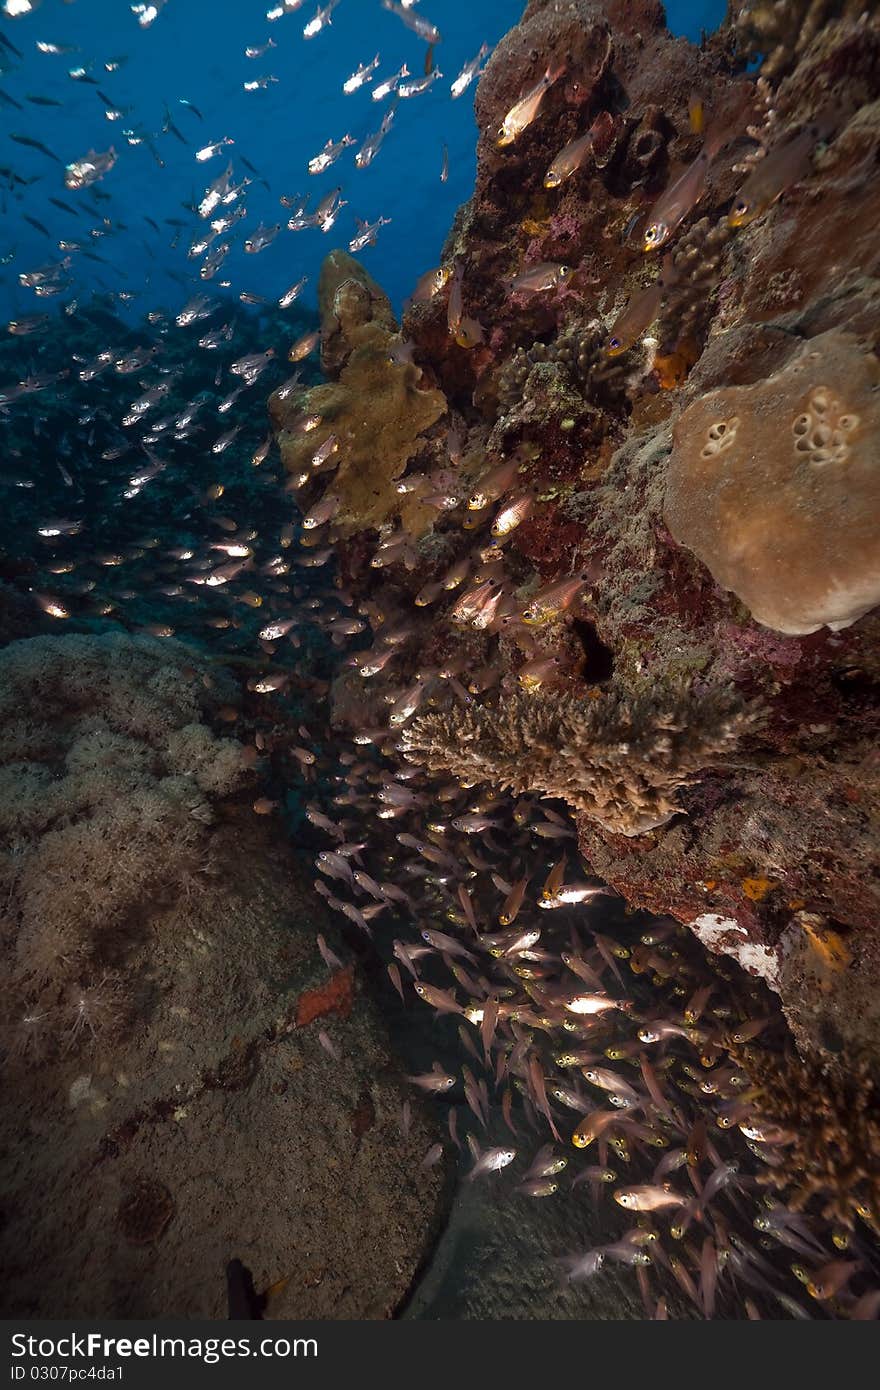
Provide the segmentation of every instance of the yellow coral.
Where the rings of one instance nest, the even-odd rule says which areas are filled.
[[[760,877],[755,878],[747,878],[742,881],[742,889],[746,897],[755,902],[760,902],[773,889],[778,886],[776,881]]]
[[[798,919],[816,955],[824,966],[834,972],[843,971],[851,962],[852,956],[840,935],[825,925],[822,919],[811,914],[800,913]]]

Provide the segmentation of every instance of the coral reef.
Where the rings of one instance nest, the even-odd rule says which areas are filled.
[[[535,405],[546,415],[549,405],[558,419],[564,417],[567,411],[573,411],[579,422],[587,412],[586,403],[592,390],[596,390],[595,369],[599,360],[603,333],[601,323],[594,321],[590,323],[572,323],[549,343],[538,340],[527,350],[519,346],[498,371],[497,391],[499,405],[507,417],[518,407],[533,424]],[[558,370],[540,370],[532,374],[532,368],[538,364],[550,364]]]
[[[710,37],[701,52],[668,39],[654,10],[609,9],[613,53],[602,78],[575,91],[563,82],[551,89],[539,117],[510,149],[498,150],[492,132],[549,52],[583,62],[597,16],[586,5],[552,7],[559,36],[549,37],[550,7],[533,3],[490,63],[476,98],[481,135],[477,191],[455,225],[445,254],[466,257],[468,306],[492,325],[492,358],[436,345],[442,302],[413,306],[404,325],[469,416],[457,384],[465,356],[473,376],[472,439],[490,426],[489,442],[503,454],[525,438],[534,452],[527,480],[541,501],[505,545],[505,567],[513,586],[542,581],[588,569],[590,601],[562,619],[570,630],[586,618],[613,665],[615,689],[628,697],[649,696],[671,680],[696,678],[710,689],[733,683],[746,703],[758,699],[767,710],[758,758],[731,758],[725,774],[682,789],[675,802],[687,811],[687,828],[674,818],[630,846],[586,815],[579,822],[581,849],[594,869],[634,901],[694,924],[707,917],[736,924],[726,944],[780,987],[801,1046],[819,1048],[838,1029],[876,1056],[876,1043],[855,1022],[877,959],[877,886],[873,840],[878,791],[870,744],[876,736],[877,618],[870,610],[877,500],[866,473],[863,492],[832,466],[815,488],[833,488],[851,523],[840,525],[801,506],[811,473],[793,461],[788,496],[770,486],[753,505],[738,482],[726,494],[729,522],[725,540],[709,521],[712,494],[720,497],[727,474],[708,460],[693,487],[677,483],[682,458],[713,421],[701,414],[707,393],[752,393],[756,403],[814,350],[833,353],[843,374],[867,411],[876,372],[877,250],[869,232],[878,137],[877,19],[816,9],[784,80],[747,90],[730,61],[732,30]],[[606,331],[645,292],[645,261],[631,244],[666,185],[699,154],[700,141],[688,132],[688,98],[712,90],[706,125],[729,113],[730,150],[712,162],[703,198],[671,247],[672,271],[654,342],[642,340],[617,357],[589,363],[580,410],[571,396],[556,410],[556,378],[538,375],[591,303]],[[745,175],[818,113],[838,112],[807,163],[778,182],[779,199],[739,231],[728,222],[729,202]],[[786,943],[802,937],[795,915],[804,905],[844,928],[852,959],[827,982],[820,1011],[809,1006],[811,972],[786,968]],[[499,297],[498,279],[512,265],[556,258],[576,266],[571,290],[518,303]],[[538,186],[556,150],[606,110],[614,131],[599,157],[549,194]],[[844,555],[841,579],[861,592],[838,609],[814,607],[805,580],[812,573],[817,600],[831,562]],[[641,186],[628,153],[627,119],[633,132],[648,125],[664,142]],[[769,403],[751,464],[756,488],[767,461],[787,448]],[[727,597],[712,582],[749,529],[754,545]],[[516,625],[497,640],[502,674],[522,658]],[[790,636],[774,636],[751,607],[751,585],[764,587],[767,620]],[[688,550],[674,544],[684,512],[693,518]],[[742,885],[759,878],[775,886],[755,901]],[[815,625],[854,619],[837,635]],[[495,372],[501,384],[495,398],[483,383]],[[613,395],[600,384],[611,369],[617,373]],[[571,682],[575,670],[563,663],[555,678]]]
[[[241,742],[216,734],[242,701],[237,684],[224,669],[181,643],[115,632],[26,638],[0,650],[0,795],[4,973],[2,1041],[6,1081],[20,1087],[20,1104],[4,1108],[3,1169],[6,1269],[2,1307],[12,1316],[226,1316],[222,1270],[233,1250],[246,1261],[274,1316],[386,1317],[402,1299],[438,1220],[444,1178],[417,1166],[433,1132],[418,1112],[403,1139],[397,1130],[402,1098],[382,1024],[349,957],[329,974],[318,958],[314,933],[347,954],[279,829],[255,815],[245,795],[255,767]],[[369,1273],[358,1264],[368,1250]]]
[[[863,0],[730,0],[729,15],[734,24],[738,48],[749,58],[761,58],[761,73],[768,78],[775,78],[791,70],[828,23],[836,19],[855,21],[874,8]]]
[[[677,420],[667,477],[664,517],[675,540],[696,552],[722,586],[737,593],[759,623],[792,636],[812,633],[824,624],[835,630],[849,626],[880,602],[880,482],[875,463],[880,424],[880,363],[851,335],[832,330],[805,343],[787,366],[756,384],[717,389],[694,400]]]
[[[683,385],[689,369],[699,355],[696,344],[703,340],[708,324],[716,309],[715,294],[720,278],[725,248],[733,233],[725,216],[713,222],[708,218],[700,218],[679,240],[673,259],[674,282],[670,287],[662,315],[659,331],[660,349],[674,355],[679,344],[690,349],[684,354],[679,347],[679,356],[686,355],[681,374],[661,382],[667,389]]]
[[[113,637],[104,685],[85,637],[38,649],[60,676],[33,681],[13,646],[3,776],[22,840],[7,857],[10,1071],[35,1079],[8,1183],[15,1257],[12,1312],[82,1311],[86,1296],[114,1312],[217,1312],[219,1296],[197,1277],[236,1244],[279,1315],[383,1316],[396,1306],[426,1244],[443,1181],[436,1133],[404,1097],[363,986],[365,976],[415,1032],[429,1020],[432,1070],[409,1079],[446,1099],[450,1139],[477,1178],[480,1146],[498,1142],[512,1203],[553,1207],[541,1276],[507,1263],[519,1310],[566,1248],[564,1309],[576,1309],[577,1283],[619,1265],[646,1315],[874,1317],[880,1305],[877,1083],[880,1072],[878,497],[873,465],[878,429],[880,30],[877,8],[835,0],[773,0],[741,6],[697,47],[668,35],[658,0],[532,0],[480,77],[477,185],[398,325],[382,289],[343,251],[328,256],[319,284],[323,384],[296,374],[270,397],[287,487],[266,489],[269,440],[245,450],[225,430],[209,452],[228,455],[220,477],[195,446],[182,473],[158,482],[125,464],[122,496],[148,485],[147,528],[99,522],[100,537],[30,533],[3,567],[2,622],[16,634],[23,594],[54,624],[138,613],[124,570],[144,579],[149,598],[219,633],[217,657],[244,677],[242,693],[192,653]],[[172,330],[159,395],[175,393],[149,444],[188,429],[198,401]],[[74,1280],[38,1273],[72,1229]],[[332,740],[301,706],[332,684]],[[318,869],[309,884],[277,827],[282,815]],[[186,507],[186,537],[162,529],[168,498]],[[52,1127],[62,1136],[54,1167],[36,1141]],[[244,797],[246,768],[264,777],[266,796]],[[314,332],[289,351],[295,362],[319,345]],[[56,341],[40,366],[68,370]],[[100,416],[97,449],[120,447]],[[651,1185],[658,1210],[639,1210],[640,1185]],[[290,579],[296,567],[320,569],[312,586]],[[170,674],[145,714],[162,662]]]
[[[119,1034],[136,1008],[136,982],[127,976],[126,957],[144,930],[145,914],[159,902],[183,899],[197,891],[211,869],[207,830],[213,818],[211,801],[235,791],[247,777],[241,744],[215,736],[202,720],[235,693],[229,680],[209,673],[182,645],[118,634],[24,639],[0,651],[0,827],[6,847],[0,869],[4,907],[2,948],[5,960],[4,1049],[30,1060],[51,1050],[79,1050]]]
[[[594,700],[547,694],[517,694],[504,698],[497,707],[468,708],[417,717],[403,732],[401,746],[406,755],[424,762],[433,774],[451,774],[466,785],[487,784],[523,793],[534,792],[564,801],[573,812],[583,814],[611,832],[633,837],[662,825],[681,810],[675,793],[697,772],[725,760],[745,732],[757,722],[757,712],[741,709],[728,692],[699,695],[687,689],[630,701],[607,693]]]
[[[787,1020],[799,1051],[837,1084],[851,1065],[880,1066],[875,996],[880,969],[880,886],[876,870],[878,687],[877,496],[868,459],[876,434],[877,328],[880,291],[874,176],[880,143],[880,23],[837,7],[771,6],[778,22],[765,78],[744,71],[744,29],[731,22],[697,48],[667,35],[660,5],[534,0],[488,61],[477,91],[478,165],[474,195],[454,221],[439,266],[403,313],[401,350],[449,407],[396,480],[374,473],[381,509],[341,503],[322,531],[370,633],[334,684],[334,720],[356,745],[341,758],[330,811],[367,819],[375,876],[404,884],[420,921],[438,913],[481,932],[526,879],[525,931],[539,931],[547,904],[547,841],[570,853],[573,815],[583,870],[639,906],[680,923],[724,982],[744,974],[764,990],[749,1006],[718,1002],[722,1013]],[[536,1029],[552,1017],[554,937],[545,927],[536,961],[518,961],[502,981]],[[635,975],[674,980],[677,953],[628,947]],[[553,73],[534,118],[509,140],[509,114],[549,68]],[[589,149],[570,177],[547,177],[561,152],[590,131]],[[350,290],[353,322],[375,312],[376,289]],[[813,1212],[832,1198],[817,1148]],[[324,476],[302,487],[301,508],[321,507]],[[679,1086],[700,1101],[701,1075],[687,1059]],[[327,319],[332,371],[344,358],[334,317]],[[336,905],[354,921],[360,908],[334,883]],[[519,1078],[538,1110],[541,1092],[527,1071]],[[725,1045],[715,1034],[704,1055],[718,1062]],[[295,408],[322,414],[311,393]]]

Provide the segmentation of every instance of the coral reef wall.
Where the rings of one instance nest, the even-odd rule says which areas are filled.
[[[490,59],[477,90],[478,172],[474,198],[460,210],[439,268],[419,284],[392,352],[402,384],[377,382],[358,448],[379,437],[372,414],[386,410],[398,437],[374,453],[369,475],[384,498],[345,509],[343,467],[319,493],[296,453],[291,462],[304,511],[331,492],[333,505],[317,512],[318,537],[337,545],[346,582],[367,595],[381,698],[338,684],[339,720],[376,726],[386,698],[408,754],[457,777],[562,797],[576,811],[580,848],[589,865],[632,903],[674,917],[778,991],[801,1047],[831,1060],[844,1047],[878,1058],[877,703],[878,654],[877,323],[876,171],[880,141],[880,27],[876,15],[834,10],[808,32],[781,19],[765,77],[746,72],[748,19],[736,16],[698,47],[667,34],[660,5],[533,0]],[[272,407],[283,445],[325,398],[309,391]],[[338,395],[358,362],[360,330],[339,328],[331,363]],[[420,611],[402,646],[383,637]]]

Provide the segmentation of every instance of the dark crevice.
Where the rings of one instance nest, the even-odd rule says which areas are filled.
[[[609,680],[614,673],[614,653],[601,639],[593,623],[583,619],[575,619],[572,626],[582,646],[585,658],[584,677],[589,683],[597,683]]]

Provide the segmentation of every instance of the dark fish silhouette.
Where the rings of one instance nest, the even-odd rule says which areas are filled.
[[[21,145],[37,150],[59,164],[64,162],[41,142],[31,137],[17,133],[10,133],[9,138]]]
[[[227,1263],[226,1271],[228,1306],[228,1316],[230,1320],[261,1320],[265,1306],[265,1299],[256,1293],[251,1273],[238,1258],[234,1258]]]
[[[1,30],[0,32],[0,46],[5,48],[19,58],[23,58],[23,54],[8,38]]]
[[[51,238],[51,234],[44,224],[39,221],[35,218],[27,214],[23,214],[23,219],[47,237]]]

